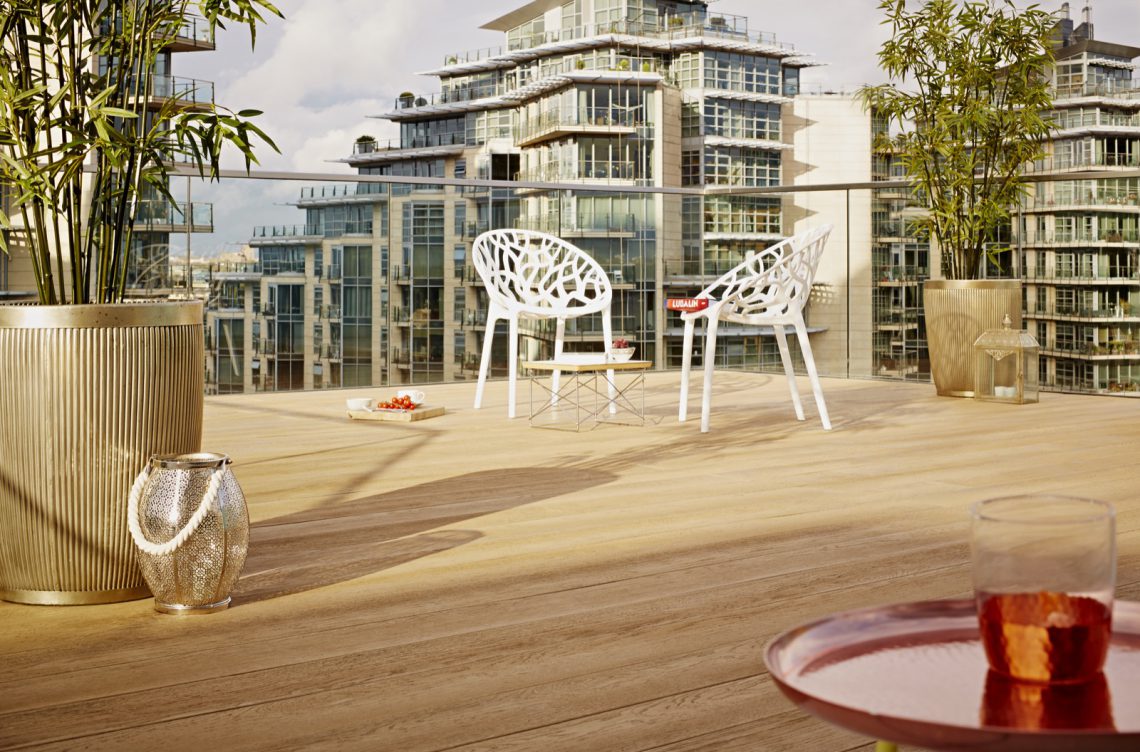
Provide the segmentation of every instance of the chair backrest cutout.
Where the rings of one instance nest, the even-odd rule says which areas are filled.
[[[564,312],[575,316],[602,310],[612,300],[612,286],[603,268],[587,253],[558,237],[537,231],[504,229],[484,232],[473,243],[473,263],[488,293],[495,302],[506,309],[542,314],[557,315]]]

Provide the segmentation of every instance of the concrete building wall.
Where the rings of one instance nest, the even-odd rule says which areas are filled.
[[[808,191],[797,193],[786,203],[786,219],[792,232],[799,232],[826,222],[834,226],[818,270],[809,313],[809,326],[827,328],[813,337],[813,348],[818,368],[826,376],[870,376],[873,333],[871,250],[871,190],[864,189],[844,191]],[[852,95],[846,94],[800,95],[793,102],[791,115],[785,119],[795,148],[792,157],[785,162],[785,182],[800,186],[840,183],[866,183],[871,181],[872,136],[870,115]]]

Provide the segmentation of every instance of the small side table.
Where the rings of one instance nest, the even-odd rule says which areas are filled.
[[[894,604],[835,614],[784,632],[767,645],[764,660],[774,681],[790,701],[824,720],[881,741],[876,750],[890,752],[900,743],[932,750],[969,750],[973,752],[1130,752],[1140,749],[1140,603],[1115,600],[1111,638],[1104,672],[1099,678],[1077,685],[1034,685],[1015,682],[988,671],[973,599]]]
[[[555,360],[526,361],[522,366],[533,371],[551,372],[559,371],[566,375],[557,388],[534,376],[530,380],[530,425],[534,427],[557,428],[580,431],[584,425],[596,426],[601,423],[645,425],[644,397],[645,372],[653,363],[646,360],[610,361],[601,354],[568,353]],[[633,377],[618,384],[618,373],[629,374]],[[536,408],[535,398],[536,386],[543,397]],[[561,414],[572,413],[573,420],[560,421]]]

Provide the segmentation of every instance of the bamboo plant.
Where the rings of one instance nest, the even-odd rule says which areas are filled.
[[[896,152],[927,211],[916,221],[921,232],[934,240],[941,253],[943,274],[949,279],[975,279],[981,273],[989,244],[1009,221],[1010,211],[1025,193],[1025,167],[1041,156],[1050,127],[1046,117],[1052,102],[1048,75],[1053,59],[1050,37],[1056,18],[1034,5],[1019,10],[1010,0],[981,0],[961,2],[954,0],[882,0],[879,5],[892,34],[877,53],[880,66],[895,82],[861,89],[863,102],[889,122],[891,131],[880,136],[879,148]]]
[[[268,0],[6,0],[0,4],[0,179],[9,196],[0,209],[0,245],[6,254],[15,245],[29,254],[41,304],[121,302],[125,296],[132,229],[140,204],[148,200],[175,203],[167,183],[176,163],[186,163],[202,177],[218,178],[223,149],[235,148],[244,158],[247,171],[254,162],[255,141],[276,149],[272,140],[250,120],[261,113],[255,110],[230,111],[190,88],[176,92],[155,70],[159,57],[183,32],[190,12],[197,10],[209,36],[228,22],[248,26],[252,45],[267,16],[281,14]]]

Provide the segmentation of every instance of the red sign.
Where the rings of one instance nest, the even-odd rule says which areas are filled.
[[[711,301],[707,298],[670,298],[666,300],[666,308],[670,310],[684,312],[694,312],[706,309]]]

